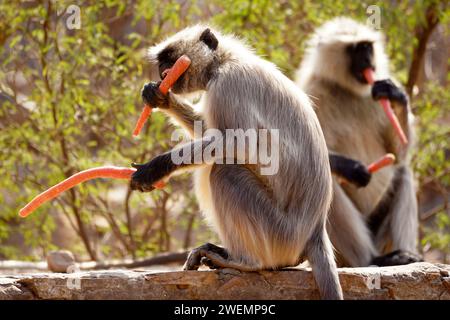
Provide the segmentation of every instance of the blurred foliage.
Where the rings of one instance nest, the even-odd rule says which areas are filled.
[[[62,246],[86,258],[97,259],[147,256],[152,253],[190,247],[215,238],[198,215],[189,177],[185,175],[174,179],[165,190],[146,194],[132,193],[124,183],[103,180],[86,183],[62,195],[25,220],[17,217],[18,209],[35,195],[77,171],[105,164],[128,166],[132,161],[144,162],[174,144],[170,140],[170,125],[164,117],[155,112],[138,141],[131,139],[131,131],[141,107],[140,89],[148,77],[144,57],[145,48],[181,28],[199,22],[209,23],[244,38],[261,55],[278,65],[288,76],[292,76],[301,60],[308,35],[321,23],[336,16],[345,15],[364,21],[367,17],[366,8],[373,3],[350,1],[312,1],[226,0],[202,1],[148,0],[125,2],[119,0],[93,1],[54,1],[0,2],[0,164],[0,257],[11,259],[39,259],[49,250]],[[450,100],[448,89],[436,83],[428,85],[414,102],[419,121],[419,152],[414,155],[414,165],[421,185],[432,182],[445,192],[449,191],[449,162],[448,115]],[[417,27],[425,23],[424,11],[433,1],[380,1],[382,31],[387,34],[388,51],[398,78],[406,84],[412,54],[417,43],[413,35]],[[444,251],[449,249],[449,213],[446,205],[436,217],[436,226],[428,228],[422,242]],[[81,29],[68,30],[66,7],[77,4],[81,11]],[[71,241],[63,243],[61,230],[72,230],[74,235]],[[448,26],[449,13],[448,8],[440,11],[441,24]]]
[[[450,263],[450,209],[448,201],[450,193],[450,98],[450,91],[446,88],[430,82],[427,86],[425,93],[418,98],[415,104],[414,112],[418,123],[418,136],[416,148],[412,159],[415,172],[418,178],[418,182],[419,186],[428,186],[443,199],[447,199],[443,206],[439,207],[435,213],[434,220],[430,227],[424,223],[421,225],[424,236],[421,242],[424,248],[430,247],[440,250],[443,254],[443,259],[445,263]]]

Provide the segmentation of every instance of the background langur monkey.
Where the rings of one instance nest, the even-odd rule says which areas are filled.
[[[334,195],[327,227],[333,244],[338,252],[338,261],[340,265],[365,266],[370,264],[385,265],[404,264],[421,260],[415,253],[418,235],[418,211],[412,175],[407,154],[409,147],[402,146],[385,114],[376,101],[381,98],[389,98],[411,145],[412,137],[412,116],[406,94],[391,79],[388,68],[388,60],[384,52],[383,39],[381,34],[348,18],[337,18],[321,26],[311,39],[305,56],[297,75],[297,83],[312,99],[331,154],[330,161],[331,165],[345,171],[346,164],[341,161],[342,156],[358,160],[366,164],[389,152],[395,154],[397,160],[395,165],[388,167],[373,175],[367,187],[358,188],[350,184],[341,185],[334,179]],[[372,88],[363,77],[363,70],[369,67],[373,68],[378,78],[387,80],[376,81]],[[381,253],[386,255],[378,258]]]
[[[272,64],[260,58],[238,40],[201,26],[195,26],[182,31],[150,49],[149,54],[152,63],[159,66],[160,76],[184,53],[193,61],[185,74],[177,81],[166,99],[158,95],[155,84],[147,85],[142,92],[145,102],[169,113],[172,105],[184,106],[177,94],[185,94],[200,90],[205,91],[202,98],[203,116],[207,128],[216,128],[223,132],[227,129],[279,129],[280,153],[280,170],[274,175],[261,176],[259,163],[252,168],[239,164],[206,164],[175,165],[171,159],[171,152],[179,154],[181,147],[161,155],[142,165],[134,165],[139,170],[132,176],[131,187],[141,191],[153,190],[152,184],[182,168],[195,169],[195,188],[201,209],[215,227],[225,248],[207,244],[193,250],[186,261],[185,270],[196,270],[202,264],[212,267],[229,267],[247,271],[295,266],[305,257],[309,259],[322,299],[343,299],[331,245],[326,230],[326,220],[332,193],[330,169],[325,141],[319,123],[307,97]],[[197,137],[189,145],[193,151],[192,158],[210,144],[209,137]],[[190,119],[197,117],[192,110],[187,108],[177,116],[180,121],[185,116]],[[216,154],[216,160],[224,155]]]

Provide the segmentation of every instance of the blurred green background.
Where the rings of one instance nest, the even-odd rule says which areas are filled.
[[[366,10],[369,5],[377,5],[381,10],[381,31],[387,35],[387,48],[393,72],[412,96],[412,104],[417,124],[417,146],[411,154],[417,180],[420,205],[420,249],[430,261],[450,262],[450,127],[449,56],[450,48],[449,25],[450,11],[445,1],[320,1],[272,1],[268,0],[238,1],[221,0],[207,1],[160,0],[154,1],[12,1],[0,0],[0,259],[41,260],[49,250],[61,248],[72,250],[79,260],[97,260],[150,257],[157,253],[184,249],[218,239],[202,220],[193,193],[189,174],[172,179],[165,189],[146,194],[131,192],[124,181],[98,180],[86,183],[63,194],[26,219],[18,218],[17,211],[37,194],[76,172],[91,167],[109,164],[128,167],[132,161],[143,162],[174,145],[169,139],[174,127],[160,114],[155,112],[138,141],[131,138],[131,132],[142,107],[139,90],[148,79],[148,67],[145,60],[145,48],[184,27],[198,22],[207,23],[245,38],[258,53],[279,66],[291,78],[302,58],[306,40],[314,28],[331,18],[343,15],[365,22],[369,15]],[[71,4],[79,8],[80,28],[71,29],[74,10]]]

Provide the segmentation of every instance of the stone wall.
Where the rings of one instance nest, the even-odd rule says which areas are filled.
[[[269,271],[245,273],[230,269],[181,272],[141,271],[121,270],[89,271],[70,274],[60,273],[45,273],[0,275],[0,299],[239,299],[318,299],[319,295],[310,270],[306,269],[293,268],[274,272]],[[345,268],[339,269],[340,279],[346,299],[442,299],[450,300],[450,265],[423,263],[417,263],[409,265],[393,267]]]

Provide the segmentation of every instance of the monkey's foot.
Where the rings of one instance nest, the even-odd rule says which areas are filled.
[[[223,248],[208,243],[204,245],[192,250],[188,257],[186,262],[183,268],[185,270],[197,270],[202,264],[207,266],[212,269],[219,269],[228,268],[235,269],[248,272],[261,270],[261,267],[247,265],[237,261],[232,260],[227,251]]]
[[[423,258],[420,256],[411,252],[402,250],[397,250],[392,252],[385,255],[374,258],[371,263],[372,265],[383,266],[388,266],[403,265],[418,262],[422,262]]]
[[[196,270],[203,264],[213,269],[219,268],[219,264],[216,264],[213,262],[218,261],[227,260],[229,256],[227,251],[223,248],[209,243],[205,244],[192,250],[189,255],[187,259],[183,268],[185,270]]]

